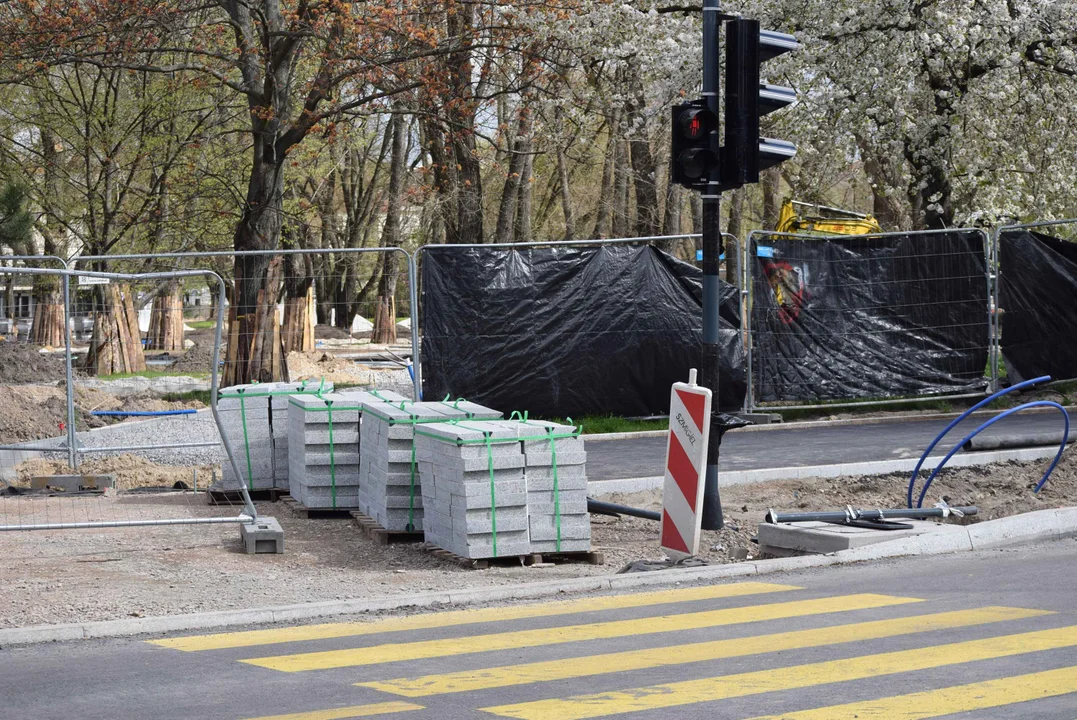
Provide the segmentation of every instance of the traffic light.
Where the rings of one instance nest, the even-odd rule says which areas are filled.
[[[699,189],[706,185],[711,170],[717,166],[718,162],[715,133],[718,127],[718,117],[707,108],[703,99],[677,105],[672,108],[672,180],[685,187]]]
[[[725,143],[722,153],[721,173],[723,189],[731,189],[759,181],[759,172],[791,158],[796,155],[796,146],[790,142],[760,137],[759,117],[793,104],[796,100],[796,92],[789,88],[760,83],[760,68],[763,62],[802,47],[792,35],[760,30],[758,20],[737,19],[726,23]]]

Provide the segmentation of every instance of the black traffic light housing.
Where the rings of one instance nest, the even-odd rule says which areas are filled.
[[[726,24],[725,144],[722,150],[721,174],[723,190],[759,182],[759,172],[791,158],[796,155],[796,146],[786,141],[760,137],[760,117],[793,104],[796,100],[796,92],[789,88],[760,83],[761,63],[802,47],[792,35],[761,30],[757,20],[736,19]]]
[[[718,164],[717,141],[718,117],[707,108],[704,100],[696,100],[691,102],[677,105],[672,108],[672,181],[688,188],[701,189],[705,187],[711,172]]]

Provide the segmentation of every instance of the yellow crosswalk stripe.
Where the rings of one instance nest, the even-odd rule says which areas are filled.
[[[892,606],[923,601],[919,599],[875,594],[858,594],[845,596],[741,607],[665,616],[548,628],[405,643],[392,643],[368,647],[248,659],[241,662],[286,672],[295,672],[367,665],[564,643],[597,639],[678,631],[835,612]]]
[[[987,607],[964,611],[957,611],[756,636],[604,654],[483,669],[361,683],[357,685],[412,698],[582,677],[737,657],[811,647],[816,647],[1014,620],[1052,614],[1047,611],[1002,607]]]
[[[337,638],[499,621],[564,615],[578,613],[645,607],[653,605],[698,601],[791,591],[802,589],[796,586],[757,582],[739,583],[621,595],[615,595],[503,607],[436,612],[364,622],[329,623],[259,630],[168,638],[148,641],[152,644],[185,651],[201,651]]]
[[[424,706],[403,702],[387,702],[330,709],[261,717],[250,720],[347,720],[353,718],[359,718],[424,709]]]
[[[1077,666],[1052,670],[879,699],[870,701],[857,702],[771,716],[757,717],[752,720],[896,720],[926,720],[956,713],[987,709],[1035,700],[1077,693]]]
[[[1077,626],[1061,628],[809,664],[637,688],[621,691],[488,707],[482,709],[495,715],[526,720],[579,720],[645,710],[661,709],[731,698],[862,679],[1067,647],[1077,646]]]

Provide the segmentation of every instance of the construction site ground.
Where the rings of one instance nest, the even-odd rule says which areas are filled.
[[[578,562],[537,566],[497,565],[484,570],[465,569],[414,545],[378,545],[349,520],[309,520],[294,516],[284,503],[258,503],[258,513],[277,517],[285,531],[285,555],[244,555],[235,525],[157,526],[120,529],[0,532],[0,557],[5,558],[0,588],[0,627],[9,627],[185,613],[389,595],[611,573],[638,559],[660,559],[657,523],[631,517],[592,516],[593,548],[605,555],[605,566]],[[715,565],[759,557],[752,536],[768,508],[791,510],[894,507],[905,505],[906,476],[782,480],[723,489],[726,528],[703,534],[700,557]],[[1067,456],[1039,495],[1031,493],[1048,462],[967,468],[944,472],[932,487],[926,505],[944,498],[952,505],[975,504],[981,513],[963,522],[974,522],[1041,509],[1077,505],[1077,462]],[[104,496],[48,498],[0,497],[0,522],[110,520],[235,516],[241,508],[205,505],[203,494],[135,492]],[[652,509],[660,507],[659,491],[605,497],[619,503]]]

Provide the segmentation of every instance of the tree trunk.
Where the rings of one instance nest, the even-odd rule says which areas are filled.
[[[401,243],[401,210],[404,188],[404,175],[406,160],[406,128],[403,114],[398,113],[393,116],[392,149],[386,218],[382,234],[381,246],[389,248],[399,247]],[[392,344],[396,342],[396,320],[395,291],[399,276],[399,260],[397,252],[384,252],[382,259],[382,268],[377,297],[374,324],[371,339],[371,344]]]
[[[146,348],[152,350],[179,351],[184,350],[184,329],[182,287],[178,281],[170,282],[167,289],[153,298]]]
[[[612,237],[626,237],[628,233],[628,175],[629,171],[627,154],[624,140],[618,138],[616,146],[616,155],[614,189],[614,202],[612,210]]]
[[[281,288],[282,261],[280,256],[256,255],[237,255],[235,259],[235,292],[229,315],[229,336],[223,382],[224,387],[257,381],[264,382],[287,380],[288,374],[284,359],[280,330],[280,319],[276,304]],[[253,251],[275,250],[279,245],[283,207],[283,156],[275,162],[269,160],[276,151],[270,139],[257,138],[245,207],[234,236],[234,246],[237,251]]]
[[[569,175],[564,149],[559,143],[556,151],[558,168],[560,192],[565,225],[565,231],[564,240],[570,241],[575,239],[575,221],[571,195]]]
[[[34,309],[30,335],[30,342],[37,345],[59,347],[64,346],[64,310],[59,278],[52,276],[36,276],[33,282]],[[14,320],[13,306],[11,316]]]
[[[637,69],[633,67],[630,79],[630,99],[626,106],[627,112],[627,124],[630,130],[630,149],[636,205],[636,219],[634,230],[637,236],[653,236],[658,234],[659,222],[659,211],[657,189],[657,168],[648,137],[646,119],[644,115],[645,101],[643,84]]]
[[[656,185],[656,165],[647,139],[636,137],[630,143],[631,159],[634,173],[633,183],[635,190],[636,212],[635,235],[640,236],[653,236],[657,234],[659,212]]]
[[[109,375],[121,373],[136,373],[146,369],[137,316],[130,287],[126,285],[111,284],[100,287],[100,298],[101,306],[95,316],[93,336],[84,367],[91,373],[97,375]]]
[[[500,243],[511,243],[513,238],[521,184],[525,171],[528,155],[524,152],[531,125],[531,112],[525,97],[521,102],[518,119],[516,135],[510,145],[511,152],[499,209],[495,242]]]
[[[459,241],[467,244],[484,242],[484,234],[481,165],[477,152],[474,133],[469,130],[454,142],[454,148],[456,155],[458,168],[458,203],[457,214],[459,233]]]
[[[763,189],[763,227],[768,230],[776,229],[782,203],[781,192],[781,177],[779,168],[772,168],[761,172],[761,178]]]
[[[662,234],[667,238],[659,242],[659,247],[670,254],[680,244],[679,240],[671,239],[667,236],[679,235],[681,232],[680,227],[681,207],[681,187],[671,180],[667,184],[665,208],[663,222]]]
[[[517,242],[525,243],[532,241],[532,226],[531,222],[532,208],[532,191],[533,185],[532,178],[533,160],[531,140],[528,136],[522,146],[523,150],[526,154],[523,173],[520,179],[519,188],[519,196],[514,234]]]
[[[283,351],[285,355],[291,352],[307,352],[315,350],[314,335],[314,288],[311,255],[287,255],[285,262],[288,269],[284,282],[284,316],[282,333]]]
[[[614,170],[617,159],[617,148],[616,129],[619,125],[619,111],[615,111],[613,120],[610,125],[608,140],[604,158],[601,184],[596,211],[596,218],[592,238],[608,238],[611,228],[611,207],[613,203],[614,183]]]

